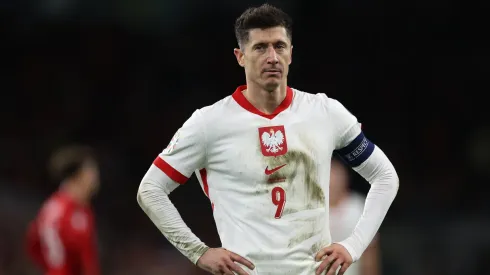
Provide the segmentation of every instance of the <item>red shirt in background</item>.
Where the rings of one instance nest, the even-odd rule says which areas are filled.
[[[94,220],[92,210],[87,206],[76,202],[66,194],[62,192],[57,192],[46,201],[43,205],[35,220],[30,224],[27,235],[27,250],[31,258],[44,270],[46,275],[100,275],[100,270],[96,246]]]

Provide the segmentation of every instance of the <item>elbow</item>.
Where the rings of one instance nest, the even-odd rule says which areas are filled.
[[[399,179],[398,175],[396,171],[392,166],[391,168],[385,169],[384,170],[378,178],[378,182],[382,183],[382,188],[386,194],[388,194],[391,198],[392,202],[395,198],[398,192],[399,188]]]
[[[397,174],[395,173],[394,179],[395,185],[394,183],[396,191],[398,191],[399,187],[399,178]]]
[[[148,184],[143,181],[142,181],[139,186],[136,197],[137,203],[138,203],[140,207],[144,209],[146,204],[145,201],[145,193],[147,193],[146,189],[147,185]]]
[[[144,178],[141,182],[138,189],[136,197],[138,203],[142,209],[146,209],[150,204],[153,204],[156,198],[160,198],[168,194],[164,188],[158,183],[152,179]]]
[[[395,170],[393,168],[392,174],[392,178],[391,180],[392,184],[392,189],[393,199],[395,198],[398,192],[399,188],[399,177]]]

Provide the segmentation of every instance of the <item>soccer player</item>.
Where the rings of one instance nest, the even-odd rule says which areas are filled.
[[[96,275],[100,274],[96,245],[93,214],[90,205],[90,200],[96,192],[99,186],[99,171],[95,156],[91,148],[80,146],[72,146],[61,149],[54,153],[49,163],[49,171],[54,180],[61,183],[59,190],[44,202],[37,216],[30,225],[27,234],[27,251],[32,260],[42,269],[46,275]]]
[[[342,275],[352,262],[358,260],[378,230],[398,190],[398,178],[394,167],[382,151],[365,137],[357,120],[342,104],[323,93],[310,94],[288,86],[287,81],[288,70],[292,59],[292,23],[290,17],[278,8],[265,4],[259,7],[247,9],[236,21],[235,30],[239,48],[233,50],[239,65],[245,69],[246,84],[237,88],[233,94],[212,105],[196,110],[176,133],[169,144],[157,157],[141,181],[137,196],[140,206],[168,240],[184,255],[199,267],[214,274],[291,274],[298,275],[325,274],[332,275],[339,268]],[[342,242],[332,243],[328,224],[330,163],[334,150],[371,184],[362,216],[353,233]],[[208,248],[186,225],[168,196],[178,186],[185,183],[194,171],[204,192],[210,201],[221,242],[222,248]]]
[[[353,231],[363,212],[364,204],[364,197],[350,190],[349,183],[349,172],[344,164],[336,158],[332,158],[330,184],[330,218],[329,222],[332,239],[336,243],[348,238]],[[380,275],[380,254],[378,237],[376,236],[371,242],[359,260],[350,266],[344,275]]]

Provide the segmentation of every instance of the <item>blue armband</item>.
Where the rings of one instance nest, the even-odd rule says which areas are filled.
[[[335,151],[339,156],[342,160],[352,167],[356,167],[363,163],[372,153],[375,147],[373,143],[365,137],[363,133],[361,132],[349,145],[341,149]]]

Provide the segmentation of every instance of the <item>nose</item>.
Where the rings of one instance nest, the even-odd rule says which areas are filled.
[[[270,64],[277,64],[279,62],[277,54],[274,47],[272,45],[268,47],[267,52],[267,63]]]

